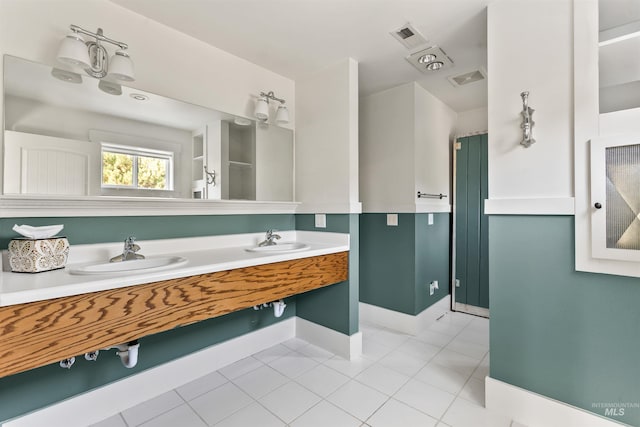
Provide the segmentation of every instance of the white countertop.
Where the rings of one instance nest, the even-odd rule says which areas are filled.
[[[141,248],[140,253],[148,257],[162,255],[180,256],[187,259],[186,264],[162,270],[145,272],[91,275],[73,275],[68,272],[69,267],[80,263],[103,262],[122,252],[123,242],[88,245],[71,245],[67,268],[53,271],[32,274],[28,273],[14,273],[9,270],[6,251],[3,251],[3,267],[0,273],[0,307],[106,290],[159,281],[303,258],[340,252],[349,250],[349,235],[341,233],[311,232],[305,231],[285,231],[277,233],[283,237],[277,243],[296,242],[307,243],[311,247],[303,252],[281,253],[259,253],[245,251],[264,239],[264,233],[238,234],[234,235],[141,241],[137,241]]]

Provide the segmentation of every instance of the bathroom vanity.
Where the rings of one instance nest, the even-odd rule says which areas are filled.
[[[76,266],[98,261],[121,250],[122,243],[71,246],[68,268],[39,274],[24,274],[2,271],[0,278],[0,378],[99,349],[134,340],[142,337],[334,284],[347,280],[349,240],[348,234],[290,231],[280,233],[285,241],[305,242],[309,247],[306,251],[292,252],[253,252],[246,250],[256,246],[264,234],[251,234],[163,240],[140,242],[141,252],[150,257],[169,254],[187,259],[176,267],[122,274],[73,275],[69,273]]]

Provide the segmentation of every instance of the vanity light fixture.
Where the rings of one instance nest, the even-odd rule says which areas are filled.
[[[267,92],[269,93],[261,92],[255,106],[254,114],[257,119],[262,122],[266,122],[269,117],[269,104],[270,100],[281,102],[279,106],[278,106],[275,118],[275,122],[279,124],[289,123],[289,115],[287,107],[284,105],[286,100],[276,97],[273,91]]]
[[[59,48],[57,57],[58,61],[76,66],[82,67],[89,75],[101,79],[107,76],[113,79],[124,81],[134,81],[133,64],[126,50],[129,46],[122,42],[117,41],[104,36],[101,27],[94,33],[75,25],[70,25],[71,33],[64,38],[61,43]],[[109,60],[108,53],[102,42],[109,43],[115,45],[119,48]],[[84,35],[95,38],[95,41],[91,40],[87,41],[81,35]]]

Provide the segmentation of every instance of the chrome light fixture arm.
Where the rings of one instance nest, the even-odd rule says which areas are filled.
[[[115,45],[123,49],[128,49],[128,44],[114,40],[103,35],[103,30],[99,27],[96,34],[92,32],[84,29],[76,25],[72,24],[70,26],[71,30],[76,33],[81,33],[93,37],[98,41],[105,42]]]
[[[268,103],[268,101],[269,99],[280,102],[281,104],[285,104],[285,100],[281,98],[276,97],[273,91],[269,91],[268,93],[262,92],[261,91],[260,96],[266,98]]]
[[[277,109],[275,120],[276,123],[281,124],[289,122],[289,114],[286,106],[285,105],[285,99],[276,97],[273,91],[266,92],[260,92],[260,96],[256,103],[254,115],[261,122],[265,124],[269,117],[269,104],[270,100],[279,102],[280,104]]]
[[[101,79],[110,74],[115,80],[134,81],[133,64],[127,52],[128,44],[104,36],[102,28],[98,28],[95,33],[73,24],[69,27],[73,33],[63,39],[59,49],[57,57],[59,61],[76,66],[81,66],[90,76]],[[117,46],[118,49],[110,59],[105,45],[108,43]],[[91,37],[86,42],[83,35]],[[115,93],[106,91],[111,94]]]
[[[520,94],[523,104],[522,118],[522,122],[521,127],[523,131],[523,138],[520,144],[527,148],[537,141],[532,137],[532,129],[535,123],[532,119],[532,114],[536,111],[528,106],[528,100],[529,92],[525,91]]]

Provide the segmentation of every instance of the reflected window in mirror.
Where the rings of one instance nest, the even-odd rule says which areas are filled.
[[[141,191],[156,190],[173,190],[172,176],[173,166],[173,153],[171,152],[108,144],[102,144],[101,156],[102,160],[102,169],[101,188],[121,188],[136,189]]]
[[[292,129],[263,124],[257,126],[254,120],[237,120],[237,116],[201,106],[124,86],[118,97],[98,89],[98,80],[86,77],[79,83],[70,83],[53,77],[51,67],[4,54],[4,138],[0,140],[1,164],[0,192],[6,195],[44,196],[131,197],[190,199],[199,195],[207,199],[235,199],[269,201],[293,201],[294,138]],[[102,144],[154,151],[136,153],[117,151],[110,159],[126,169],[119,178],[104,178]],[[141,172],[154,176],[151,181],[140,180]],[[202,194],[206,184],[208,191]]]

